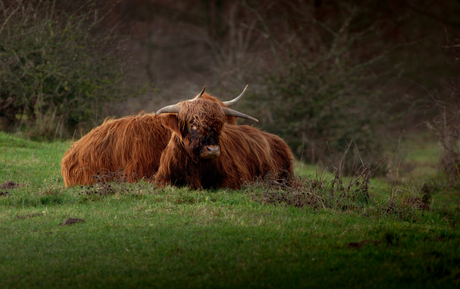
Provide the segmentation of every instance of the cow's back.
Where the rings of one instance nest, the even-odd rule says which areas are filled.
[[[65,154],[61,162],[62,175],[66,186],[83,185],[93,184],[98,179],[103,180],[102,175],[109,174],[116,177],[123,176],[129,182],[134,182],[144,177],[149,178],[158,170],[160,157],[170,138],[171,132],[163,127],[158,116],[142,113],[135,116],[130,116],[114,120],[107,120],[100,126],[94,129],[75,143],[71,147]]]
[[[288,155],[287,159],[283,159],[281,151],[285,150],[280,141],[285,144],[280,138],[271,138],[272,135],[261,131],[253,127],[244,125],[240,126],[235,126],[226,124],[221,136],[220,142],[222,154],[219,158],[219,162],[223,162],[226,168],[223,173],[227,176],[231,176],[232,181],[238,184],[233,187],[238,187],[244,182],[249,182],[253,181],[255,177],[263,177],[269,174],[281,175],[281,172],[287,170],[291,172],[292,164],[292,159]],[[225,165],[226,161],[230,164]]]
[[[256,139],[264,138],[268,145],[271,159],[273,162],[272,172],[278,175],[278,177],[282,179],[286,179],[294,176],[294,171],[293,167],[294,161],[294,157],[291,150],[284,140],[278,136],[255,128],[250,126],[240,126],[240,129],[253,138]]]

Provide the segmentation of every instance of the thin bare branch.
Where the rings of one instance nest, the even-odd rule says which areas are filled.
[[[244,7],[255,14],[259,21],[263,27],[264,31],[264,36],[269,40],[271,49],[274,56],[280,66],[284,67],[285,65],[284,63],[279,56],[275,46],[279,46],[278,47],[283,50],[287,49],[273,37],[267,24],[263,18],[257,10],[249,6],[245,0],[242,1]]]
[[[354,18],[355,14],[355,9],[353,9],[352,13],[348,16],[342,25],[338,33],[335,35],[334,40],[332,44],[328,54],[325,59],[327,60],[331,58],[333,55],[337,47],[340,40],[342,40],[342,38],[344,38],[347,33],[346,30],[347,30],[352,19]]]
[[[412,45],[419,42],[421,40],[416,40],[410,42],[397,44],[390,48],[386,50],[382,53],[375,57],[365,62],[356,65],[350,70],[350,74],[354,74],[356,71],[374,64],[380,61],[385,58],[388,54],[401,47],[408,46]]]
[[[1,34],[3,30],[8,23],[12,16],[22,7],[18,5],[18,7],[9,14],[0,28],[0,32]]]
[[[306,2],[302,1],[301,0],[303,9],[302,8],[302,13],[309,17],[313,23],[314,24],[319,26],[329,33],[334,36],[337,36],[338,33],[336,32],[328,26],[323,22],[318,20],[313,16],[309,13],[306,11],[308,11],[308,7],[306,7]],[[294,10],[295,11],[297,11],[299,9],[296,4],[298,3],[289,2],[289,3]]]

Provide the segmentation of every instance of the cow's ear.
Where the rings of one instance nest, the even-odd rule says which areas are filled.
[[[182,138],[182,134],[180,130],[179,125],[178,119],[176,114],[166,114],[160,117],[163,125],[175,133],[181,138]]]

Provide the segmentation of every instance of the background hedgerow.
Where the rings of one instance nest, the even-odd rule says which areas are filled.
[[[282,12],[279,21],[291,17],[296,20],[296,25],[279,28],[272,24],[273,20],[262,17],[256,9],[252,9],[262,22],[264,30],[273,47],[273,56],[276,60],[276,69],[264,72],[260,81],[262,86],[258,93],[251,94],[251,100],[257,103],[256,113],[261,121],[261,127],[283,137],[290,145],[297,157],[309,163],[327,163],[330,158],[339,158],[344,152],[348,143],[354,142],[358,151],[351,150],[343,168],[345,172],[351,173],[352,163],[359,161],[358,153],[376,165],[384,153],[386,128],[382,131],[384,124],[388,127],[391,105],[382,101],[391,97],[390,93],[383,94],[385,87],[392,80],[386,76],[391,72],[375,68],[385,66],[388,61],[388,54],[398,46],[370,46],[365,57],[356,47],[365,47],[370,40],[378,41],[375,37],[377,27],[375,22],[371,21],[363,23],[358,22],[365,9],[356,7],[348,3],[341,6],[344,12],[339,14],[339,20],[333,22],[323,23],[312,16],[312,7],[305,5]],[[284,45],[285,38],[278,35],[290,35],[290,45]],[[305,34],[317,35],[306,39]],[[383,31],[388,27],[378,27]]]

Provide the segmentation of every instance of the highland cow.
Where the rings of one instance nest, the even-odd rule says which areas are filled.
[[[247,115],[225,107],[221,107],[217,103],[204,99],[199,99],[193,102],[185,101],[160,109],[156,115],[168,113],[161,117],[164,126],[172,131],[171,139],[161,156],[159,169],[155,177],[155,183],[160,187],[166,185],[189,186],[193,189],[204,188],[216,188],[227,187],[233,189],[237,189],[246,182],[250,182],[259,177],[271,176],[288,182],[294,177],[293,164],[294,157],[289,147],[281,138],[247,125],[238,126],[225,122],[225,116],[240,117],[256,121],[257,120]]]
[[[61,171],[66,187],[78,185],[88,185],[98,181],[108,181],[115,177],[121,177],[128,182],[135,182],[143,178],[150,179],[158,170],[161,153],[166,147],[171,137],[171,131],[163,126],[159,117],[143,112],[135,116],[129,116],[119,119],[106,119],[103,124],[97,127],[72,145],[65,154],[61,162]],[[230,101],[223,102],[208,94],[203,92],[188,102],[192,102],[199,98],[206,100],[219,106],[229,107],[235,104],[243,94]],[[236,125],[236,117],[228,116],[224,121]]]

